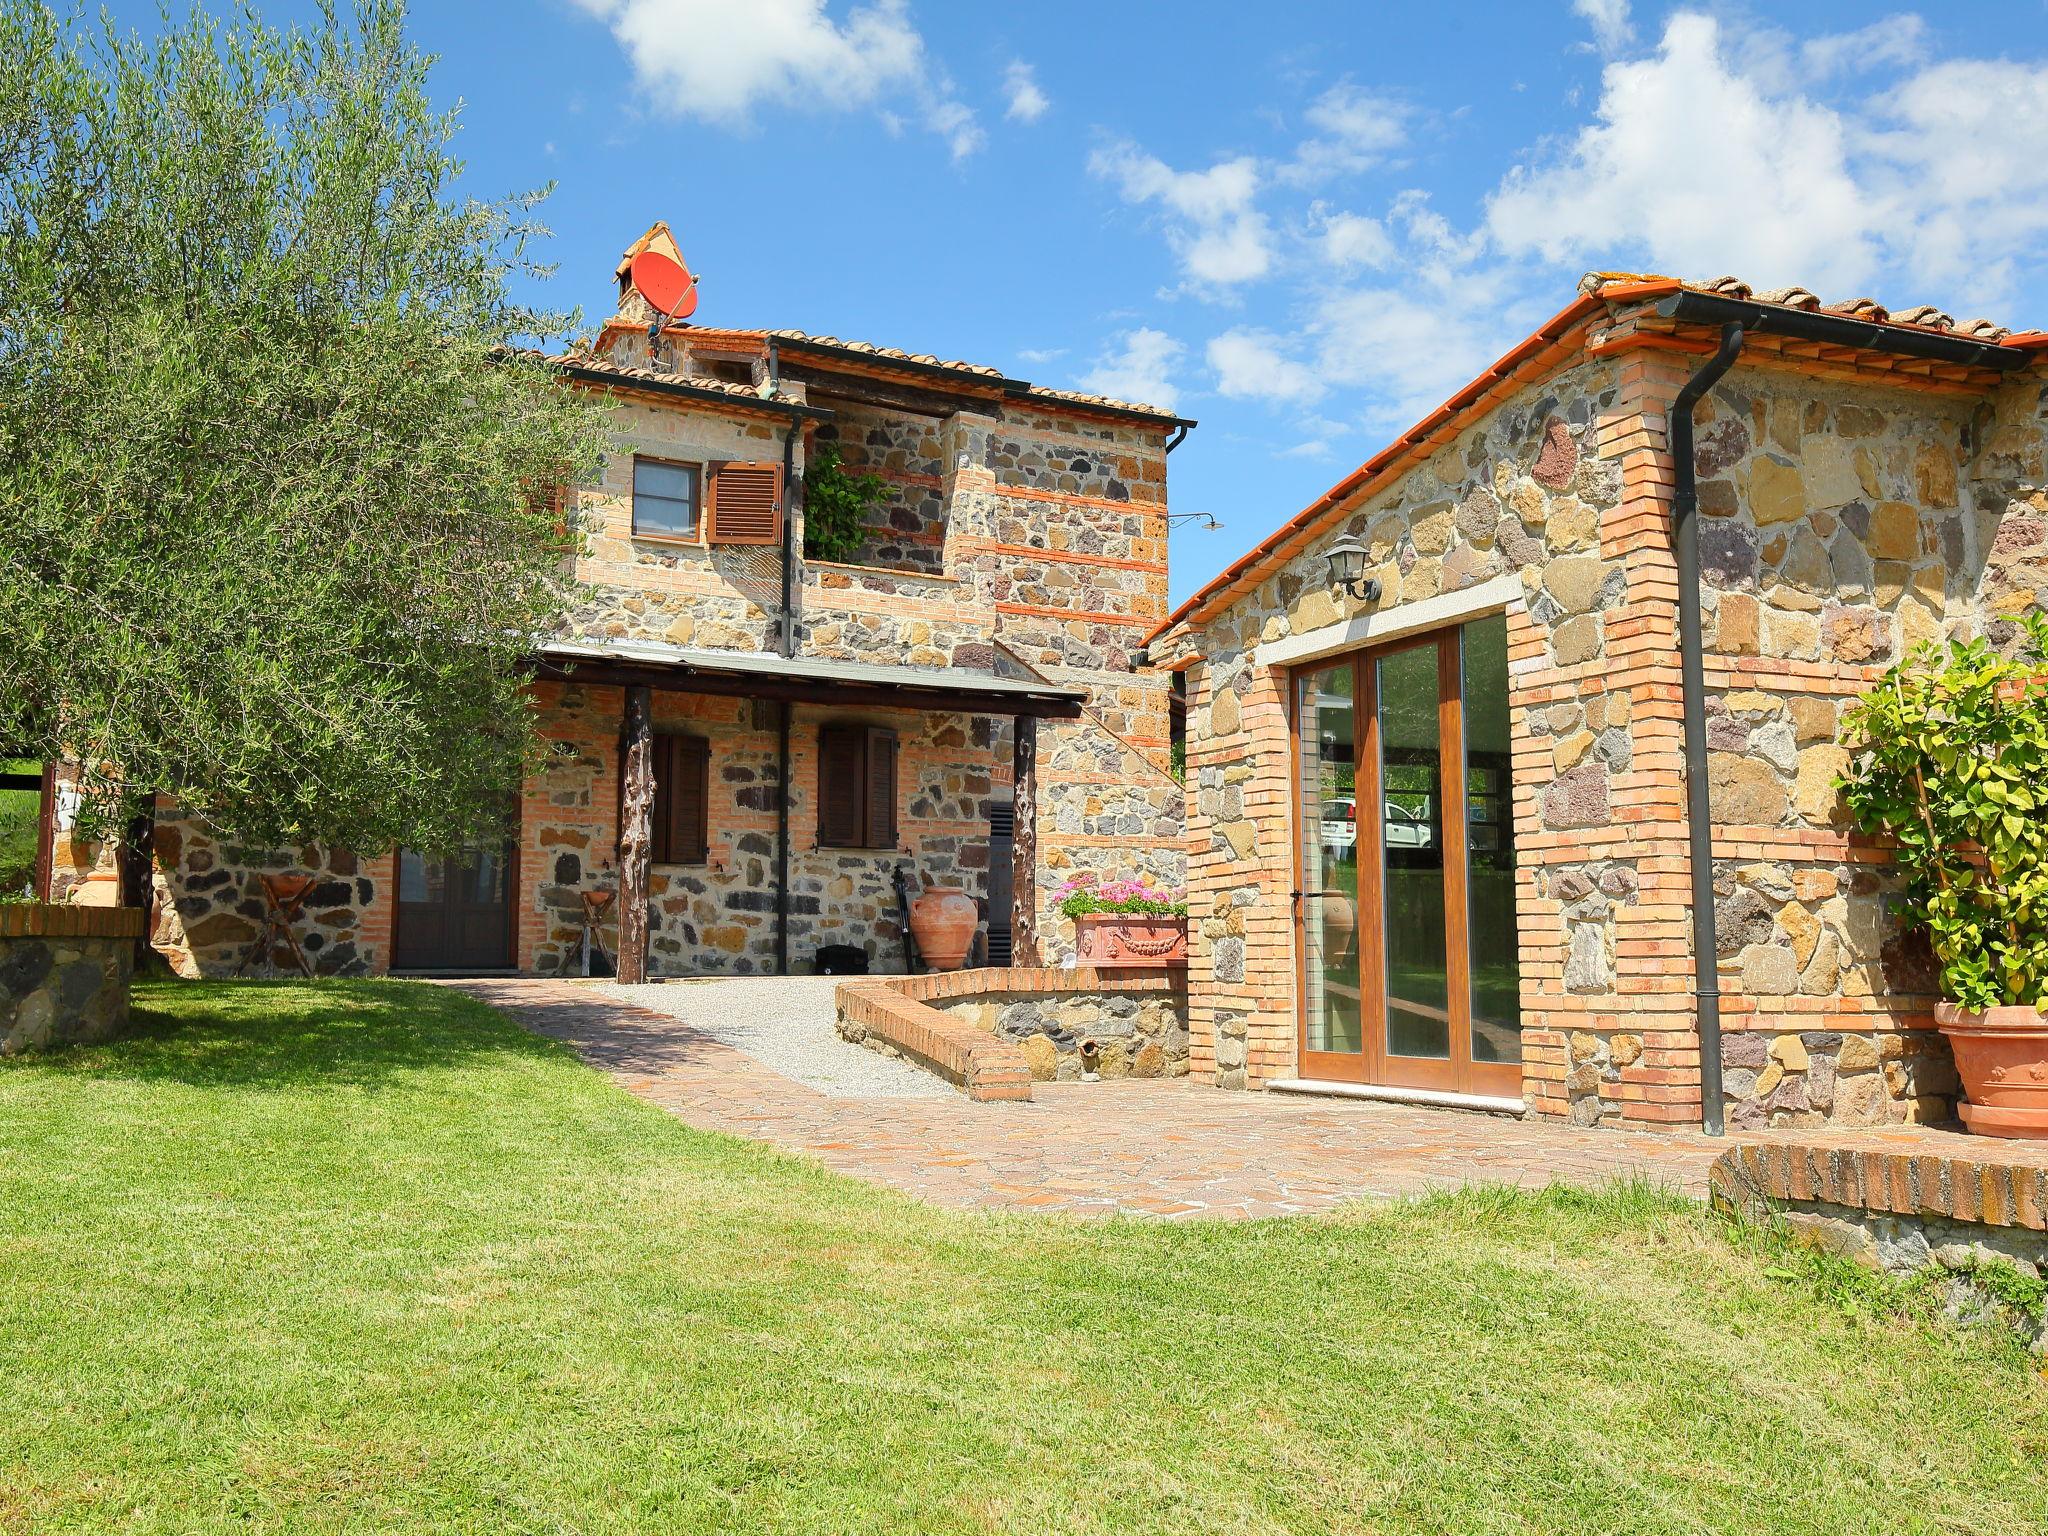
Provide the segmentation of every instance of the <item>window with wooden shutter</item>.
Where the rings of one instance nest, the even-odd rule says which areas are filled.
[[[818,839],[821,846],[863,847],[865,733],[860,727],[826,726],[821,730],[818,787],[819,820]]]
[[[723,544],[773,545],[780,541],[782,530],[782,466],[775,462],[727,462],[713,465],[709,483],[708,541]]]
[[[867,847],[892,848],[897,845],[896,805],[897,759],[897,739],[895,731],[871,729],[866,733],[866,779]]]
[[[898,839],[897,818],[898,741],[896,732],[885,728],[835,724],[821,729],[818,788],[820,846],[882,849],[895,847]]]
[[[675,864],[704,864],[708,857],[709,742],[701,738],[659,733],[653,740],[655,795],[653,810],[652,862]]]

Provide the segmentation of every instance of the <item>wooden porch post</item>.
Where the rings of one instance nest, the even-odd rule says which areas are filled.
[[[645,982],[648,944],[648,906],[651,875],[652,821],[654,781],[650,688],[636,685],[626,688],[621,748],[623,760],[619,814],[619,896],[617,978],[621,984],[633,985]]]
[[[1013,717],[1013,766],[1014,812],[1012,851],[1012,965],[1032,968],[1041,964],[1036,929],[1036,875],[1038,859],[1037,816],[1037,718],[1032,716]]]

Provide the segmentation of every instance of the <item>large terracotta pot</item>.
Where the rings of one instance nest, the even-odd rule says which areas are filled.
[[[1084,964],[1102,968],[1185,966],[1187,962],[1187,919],[1183,916],[1110,913],[1084,913],[1075,918],[1078,959]]]
[[[910,924],[921,959],[934,970],[953,970],[961,968],[972,945],[979,918],[978,904],[961,888],[934,886],[919,894],[910,906]]]
[[[1936,1021],[1951,1044],[1968,1102],[1958,1107],[1964,1124],[1974,1133],[2008,1138],[2048,1139],[2048,1012],[2028,1005],[2011,1005],[1975,1012],[1944,1002],[1936,1006]]]

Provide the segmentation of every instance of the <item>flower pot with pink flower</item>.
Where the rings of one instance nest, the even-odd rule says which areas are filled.
[[[1187,909],[1183,893],[1152,884],[1147,877],[1105,879],[1085,870],[1068,879],[1055,892],[1058,910],[1075,923],[1077,959],[1083,964],[1101,968],[1184,967],[1187,963]]]

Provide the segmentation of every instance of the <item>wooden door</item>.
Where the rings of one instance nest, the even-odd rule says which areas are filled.
[[[468,849],[452,856],[430,857],[405,849],[399,855],[399,887],[394,938],[394,968],[407,970],[470,971],[511,969],[515,963],[513,914],[514,848],[510,840],[497,847]]]
[[[1496,1096],[1520,1095],[1520,1031],[1508,737],[1505,620],[1496,616],[1303,669],[1294,680],[1301,1070],[1304,1077]]]

